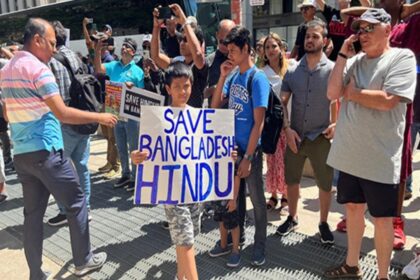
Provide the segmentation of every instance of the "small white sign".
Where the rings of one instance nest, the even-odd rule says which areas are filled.
[[[264,5],[264,2],[266,1],[262,0],[250,0],[250,6],[260,6]]]

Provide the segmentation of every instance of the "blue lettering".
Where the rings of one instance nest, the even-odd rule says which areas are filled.
[[[197,201],[198,195],[198,187],[197,183],[198,175],[198,164],[196,164],[195,180],[195,184],[192,184],[188,170],[188,166],[187,165],[183,165],[182,181],[181,196],[181,202],[184,203],[185,201],[186,191],[186,187],[187,189],[186,183],[188,183],[188,187],[191,197],[194,202]]]
[[[199,164],[199,183],[200,197],[200,201],[204,201],[210,194],[212,189],[213,183],[213,176],[211,168],[207,163],[203,162],[204,163],[197,163],[198,166]],[[209,181],[208,182],[207,190],[203,193],[204,188],[203,184],[204,170],[206,170],[208,174]]]
[[[215,164],[215,179],[214,177],[215,183],[215,192],[218,197],[222,198],[227,196],[231,193],[232,189],[233,165],[232,161],[228,163],[228,168],[227,183],[227,187],[225,191],[221,191],[219,187],[219,164],[217,161]]]
[[[165,200],[159,200],[159,203],[175,205],[176,204],[178,204],[178,200],[172,200],[172,196],[173,180],[174,175],[173,177],[174,170],[180,169],[180,165],[164,165],[163,167],[162,165],[162,170],[167,170],[169,171],[168,186],[167,199]]]
[[[191,148],[188,148],[188,144],[186,148],[185,146],[185,150],[188,152],[184,154],[183,151],[182,146],[183,148],[182,142],[187,141],[188,143],[189,138],[186,136],[182,136],[179,141],[179,154],[181,158],[186,159],[190,156],[191,150]]]
[[[222,137],[221,135],[216,135],[215,138],[215,157],[216,159],[220,159],[221,157],[220,153],[219,155],[220,149],[220,142],[222,141],[220,141]]]
[[[212,137],[208,137],[207,140],[207,152],[206,159],[212,158],[215,152],[214,145],[215,147],[214,143],[214,139]]]
[[[204,159],[208,159],[206,153],[206,149],[204,143],[204,139],[202,136],[200,139],[199,153],[198,157],[199,159],[203,159],[202,156],[204,156]]]
[[[155,148],[153,154],[153,156],[151,158],[152,161],[154,161],[159,151],[160,151],[161,159],[162,161],[166,161],[166,154],[163,149],[163,147],[162,136],[158,136],[156,140],[156,143]]]
[[[203,110],[200,110],[197,117],[195,124],[193,122],[190,111],[191,110],[187,110],[187,114],[189,122],[191,127],[192,133],[196,133],[198,126],[199,123],[202,115]]]
[[[149,158],[151,157],[152,153],[152,149],[150,147],[151,142],[152,138],[151,136],[147,134],[144,134],[140,136],[139,143],[139,149],[140,151],[147,150],[149,153]]]
[[[215,132],[212,130],[207,129],[207,124],[210,124],[212,122],[211,119],[208,119],[208,114],[214,114],[215,112],[215,110],[213,109],[207,109],[205,110],[204,111],[203,129],[203,133],[207,134],[211,134]]]
[[[156,204],[157,196],[158,185],[159,173],[159,166],[157,165],[154,166],[153,181],[149,182],[143,181],[143,173],[144,165],[142,164],[138,165],[137,172],[137,178],[136,195],[135,200],[136,204],[140,204],[141,198],[142,189],[148,187],[152,188],[151,189],[151,204]]]
[[[168,153],[170,152],[172,159],[171,157],[171,161],[176,161],[177,159],[177,148],[178,138],[175,134],[174,139],[174,143],[173,145],[170,136],[166,136],[166,147],[165,152],[167,160],[169,160],[168,155],[169,157]]]
[[[174,129],[173,114],[173,110],[171,108],[167,108],[164,113],[164,119],[170,124],[170,128],[168,129],[164,129],[164,132],[170,134],[168,133],[172,133]]]
[[[185,130],[185,134],[187,135],[189,134],[188,127],[187,127],[183,113],[183,111],[180,111],[179,114],[174,131],[174,134],[177,134],[178,132],[178,128],[180,124],[182,124]]]

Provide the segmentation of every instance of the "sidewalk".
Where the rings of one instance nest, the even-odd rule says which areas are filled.
[[[92,245],[100,251],[106,251],[109,256],[109,261],[102,269],[87,276],[82,279],[173,279],[176,271],[175,250],[171,245],[168,231],[161,228],[160,223],[164,218],[162,207],[133,207],[132,194],[122,189],[112,189],[112,181],[104,181],[96,170],[105,163],[106,149],[106,141],[94,136],[91,143],[91,156],[89,164],[92,171],[92,196],[91,200],[93,220],[90,224]],[[335,231],[336,245],[332,247],[321,246],[317,236],[317,226],[319,218],[318,191],[313,179],[303,178],[299,208],[299,230],[283,239],[274,234],[276,228],[287,217],[280,217],[277,211],[268,212],[271,225],[268,230],[267,251],[267,263],[261,268],[253,268],[250,264],[252,246],[253,226],[247,228],[247,242],[243,249],[242,266],[233,270],[225,268],[226,258],[211,259],[206,253],[218,238],[218,233],[215,223],[210,220],[204,220],[202,233],[196,240],[196,253],[200,279],[322,279],[321,274],[325,268],[340,262],[345,255],[346,235]],[[0,279],[28,279],[28,271],[22,247],[23,214],[21,188],[14,174],[8,174],[9,201],[0,206],[1,215],[0,222]],[[56,279],[79,279],[69,273],[72,269],[68,227],[54,228],[44,225],[44,268],[51,271]],[[414,171],[414,198],[404,203],[407,240],[406,249],[393,254],[394,267],[398,269],[412,258],[411,249],[420,237],[420,197],[419,193],[420,175],[420,153],[418,153],[413,164]],[[363,242],[363,252],[367,254],[362,259],[362,266],[365,272],[364,279],[375,279],[375,270],[373,236],[373,225],[368,219],[366,229],[366,236]],[[337,204],[334,197],[329,221],[332,230],[341,217],[344,208]],[[44,221],[56,215],[57,209],[52,198]],[[250,217],[252,222],[252,211],[247,211]],[[253,205],[249,202],[248,209]]]

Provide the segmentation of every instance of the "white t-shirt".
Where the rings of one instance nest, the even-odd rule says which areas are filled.
[[[351,76],[355,79],[356,87],[363,89],[382,90],[390,94],[401,96],[401,102],[389,111],[382,111],[368,108],[351,101],[342,100],[334,138],[327,162],[331,166],[336,169],[361,178],[385,184],[398,184],[400,180],[400,174],[406,110],[406,103],[413,101],[416,84],[416,62],[414,54],[408,49],[393,48],[377,58],[370,59],[363,53],[359,54],[353,59],[349,60],[344,75],[344,84],[348,84]]]

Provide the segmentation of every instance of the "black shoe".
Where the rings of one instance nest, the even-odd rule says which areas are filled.
[[[130,178],[128,177],[123,177],[125,176],[121,177],[114,185],[114,188],[120,188],[125,186],[129,184],[130,180]]]
[[[166,221],[165,221],[161,223],[162,228],[168,230],[169,228],[169,223]]]
[[[59,226],[64,225],[68,223],[66,215],[61,214],[59,213],[58,215],[48,220],[48,225],[53,226]]]
[[[246,240],[245,235],[246,234],[244,234],[240,236],[239,246],[241,246],[245,245]],[[233,246],[232,236],[230,232],[228,233],[227,244],[229,246]],[[219,239],[216,243],[216,246],[221,246],[221,242]]]
[[[330,230],[328,223],[324,222],[321,222],[319,225],[319,231],[321,238],[321,242],[324,244],[334,244],[334,237],[331,231]]]
[[[126,188],[126,191],[129,192],[133,192],[135,188],[135,182],[132,181],[131,180]]]
[[[285,236],[296,229],[297,229],[298,225],[298,224],[297,220],[294,220],[292,216],[289,215],[287,219],[283,224],[278,227],[276,233],[281,236]]]

